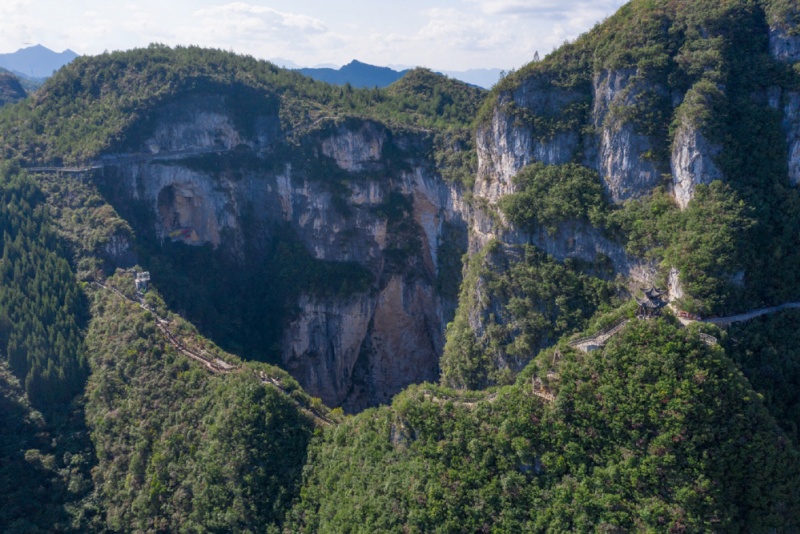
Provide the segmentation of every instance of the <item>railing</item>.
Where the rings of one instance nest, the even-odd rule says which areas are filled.
[[[62,167],[50,166],[28,167],[23,169],[32,172],[52,172],[75,173],[81,173],[102,168],[102,165],[98,164],[94,164],[84,167]]]
[[[203,365],[208,371],[214,374],[225,374],[240,369],[240,366],[232,365],[219,358],[213,358],[196,352],[188,347],[171,332],[166,326],[171,322],[160,317],[142,300],[134,300],[123,293],[112,285],[94,281],[96,286],[112,292],[124,300],[135,304],[152,313],[155,317],[157,327],[167,339],[179,352]],[[273,386],[285,394],[289,395],[285,387],[277,380],[263,372],[264,371],[253,371],[263,384]],[[329,425],[335,423],[313,406],[304,406],[295,400],[299,407],[324,424]]]
[[[534,377],[532,381],[532,391],[533,395],[537,396],[549,402],[555,401],[555,395],[549,390],[545,388],[540,378]]]
[[[621,318],[604,330],[594,335],[580,338],[569,342],[568,345],[574,347],[579,346],[591,341],[601,344],[609,338],[620,331],[629,320],[626,318]]]

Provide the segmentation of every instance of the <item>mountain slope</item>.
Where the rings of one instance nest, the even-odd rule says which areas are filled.
[[[161,331],[151,313],[101,288],[93,292],[94,319],[86,340],[92,356],[92,376],[88,384],[86,414],[97,454],[97,468],[94,472],[95,498],[102,503],[101,524],[113,530],[178,530],[184,528],[207,530],[258,530],[281,523],[284,511],[297,493],[307,446],[317,422],[303,405],[311,401],[284,372],[267,366],[240,366],[235,359],[196,337],[190,326],[176,317],[169,317],[171,324],[165,327],[194,349],[227,360],[229,372],[213,374],[183,355]],[[105,284],[133,292],[132,276],[122,274],[108,279]],[[158,298],[150,292],[147,299],[159,310]]]
[[[385,89],[362,90],[320,83],[272,65],[220,51],[161,46],[76,60],[53,76],[34,97],[0,111],[4,163],[3,306],[0,310],[0,352],[20,381],[2,379],[2,398],[23,438],[4,442],[0,474],[9,478],[29,469],[31,484],[0,503],[2,527],[87,531],[245,530],[260,531],[584,531],[588,530],[793,531],[800,526],[793,339],[797,320],[792,311],[724,332],[704,323],[683,328],[667,307],[661,319],[637,319],[635,297],[645,284],[662,286],[678,310],[723,314],[797,298],[798,190],[793,181],[797,80],[792,3],[733,0],[722,2],[634,1],[581,39],[505,78],[479,108],[487,93],[418,68]],[[34,407],[48,420],[70,398],[89,425],[53,425],[53,440],[39,436]],[[610,329],[616,332],[599,351],[579,352],[568,339]],[[36,515],[13,508],[29,491],[45,511]],[[134,269],[150,271],[150,289],[144,297],[134,290]],[[89,434],[96,449],[79,445]]]
[[[462,253],[467,245],[463,214],[449,208],[461,202],[459,181],[469,181],[474,163],[468,126],[484,92],[420,69],[384,91],[348,90],[325,85],[265,63],[220,52],[154,46],[144,50],[79,59],[52,77],[32,101],[5,115],[5,131],[26,132],[4,138],[9,153],[25,158],[29,166],[62,161],[99,167],[90,177],[136,232],[117,235],[118,252],[99,252],[110,265],[132,266],[137,256],[152,272],[170,305],[186,312],[209,337],[246,358],[285,364],[311,392],[334,406],[345,402],[351,410],[384,401],[410,382],[434,379],[446,322],[454,309]],[[389,309],[405,301],[404,328],[396,328]],[[317,334],[321,324],[337,338],[333,343]],[[407,349],[416,355],[413,365],[396,356]],[[18,127],[28,119],[43,126],[40,131]],[[98,127],[78,117],[96,117]]]
[[[791,529],[799,521],[800,495],[793,486],[798,477],[797,450],[779,430],[748,384],[722,350],[705,346],[698,338],[665,321],[630,326],[605,350],[583,355],[562,350],[561,359],[553,370],[553,352],[543,353],[515,384],[490,395],[458,392],[427,385],[412,388],[396,398],[391,406],[365,412],[326,432],[325,439],[312,447],[300,504],[292,511],[291,529],[310,532],[336,532],[358,525],[359,531],[464,531],[571,532],[597,529],[627,531],[757,531]],[[546,403],[531,393],[531,374],[543,377],[556,394],[554,402]]]
[[[0,107],[17,102],[25,98],[27,94],[19,79],[11,73],[0,71]]]
[[[473,194],[481,202],[470,248],[476,251],[495,239],[512,246],[530,242],[560,260],[571,259],[585,263],[583,269],[604,279],[622,274],[630,291],[645,284],[666,288],[678,308],[705,315],[725,314],[798,299],[800,288],[796,274],[800,198],[795,170],[798,164],[797,138],[798,94],[796,11],[779,2],[630,2],[606,22],[541,61],[530,63],[497,84],[481,110],[477,131],[478,171]],[[484,278],[475,277],[473,286],[463,288],[455,329],[449,339],[455,363],[469,345],[501,372],[522,366],[532,352],[514,353],[513,341],[543,330],[500,311],[537,294],[518,285],[495,299],[485,299]],[[594,191],[602,187],[602,198],[581,196],[577,191]],[[450,357],[446,346],[442,368],[448,368]],[[467,301],[480,303],[479,312],[466,306]],[[548,306],[533,299],[534,308]]]

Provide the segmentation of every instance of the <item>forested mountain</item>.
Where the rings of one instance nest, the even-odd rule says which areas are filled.
[[[387,67],[379,67],[354,60],[338,69],[328,68],[300,68],[299,72],[316,80],[338,85],[348,84],[358,88],[383,88],[400,79],[407,71],[397,71]]]
[[[15,103],[25,98],[27,94],[21,83],[21,80],[9,72],[0,70],[0,107],[11,103]]]
[[[800,528],[798,372],[800,221],[800,11],[793,2],[774,0],[633,1],[581,38],[505,77],[490,93],[419,68],[382,90],[332,86],[261,61],[216,50],[161,46],[75,59],[28,98],[0,109],[0,217],[3,253],[0,263],[0,532],[102,532],[490,532],[645,531],[791,532]]]

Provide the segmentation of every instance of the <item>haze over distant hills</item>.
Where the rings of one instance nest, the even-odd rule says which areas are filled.
[[[33,46],[21,49],[12,53],[0,54],[0,66],[28,79],[36,79],[47,78],[60,68],[76,58],[78,54],[69,49],[58,53],[38,44]]]
[[[293,61],[281,58],[274,58],[270,61],[281,67],[298,70],[304,74],[317,80],[338,85],[349,83],[354,87],[385,87],[400,79],[411,67],[399,65],[393,65],[385,67],[371,65],[355,60],[339,68],[322,65],[314,67],[302,67]],[[437,72],[473,85],[489,89],[498,81],[501,69],[491,68],[493,69],[472,69],[465,71],[447,71],[437,70]]]
[[[302,67],[290,60],[275,57],[272,62],[282,67],[297,70],[314,79],[337,85],[349,83],[354,87],[385,87],[400,79],[411,67],[395,65],[390,67],[372,65],[355,60],[339,68],[334,65],[320,65],[313,67]],[[9,53],[0,54],[0,67],[8,70],[21,77],[41,83],[46,78],[78,56],[74,51],[68,49],[58,53],[42,45],[38,44]],[[490,88],[498,81],[501,69],[472,69],[464,71],[436,71],[451,77],[484,88]]]
[[[471,69],[464,71],[437,71],[449,77],[457,79],[473,85],[489,89],[499,80],[502,69],[496,68],[480,68],[478,69]]]
[[[385,87],[400,79],[408,70],[396,71],[387,67],[374,66],[354,60],[338,69],[328,68],[302,68],[298,69],[301,73],[317,80],[337,85],[344,85],[348,83],[354,87],[364,88],[373,87]]]

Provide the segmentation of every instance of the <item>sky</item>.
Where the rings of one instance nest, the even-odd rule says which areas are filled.
[[[302,66],[341,65],[356,59],[370,64],[390,66],[424,66],[436,69],[463,70],[478,68],[517,68],[529,62],[537,50],[542,57],[567,40],[572,40],[613,13],[626,2],[622,0],[312,0],[140,0],[132,2],[101,0],[0,0],[0,54],[39,43],[58,52],[68,48],[80,54],[94,54],[145,46],[153,42],[171,45],[198,45],[230,50],[263,59],[284,58]]]

